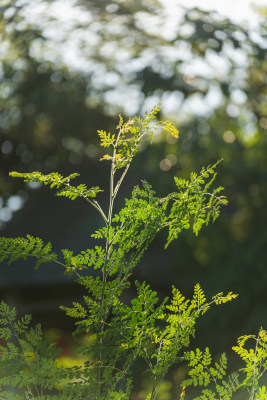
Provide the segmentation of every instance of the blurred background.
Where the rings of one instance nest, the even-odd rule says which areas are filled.
[[[173,176],[187,177],[192,170],[196,171],[223,158],[223,162],[219,165],[217,183],[224,186],[229,202],[215,223],[203,229],[196,239],[190,231],[185,233],[165,251],[165,235],[159,236],[132,279],[149,280],[162,296],[170,293],[171,285],[175,285],[187,296],[191,296],[194,284],[199,282],[209,297],[223,290],[239,293],[237,301],[207,313],[198,325],[196,345],[210,347],[213,354],[230,350],[238,336],[257,332],[260,327],[267,328],[267,206],[267,56],[267,4],[260,0],[254,4],[247,1],[201,1],[202,8],[196,8],[197,2],[173,0],[166,1],[146,0],[61,0],[1,0],[0,11],[0,235],[9,237],[30,234],[52,242],[55,251],[68,248],[77,252],[92,245],[89,234],[101,223],[96,214],[81,201],[72,202],[54,196],[48,189],[9,178],[8,173],[13,170],[24,172],[37,170],[47,173],[57,171],[65,175],[75,171],[81,174],[79,181],[106,189],[108,182],[108,165],[99,162],[100,154],[96,129],[115,130],[119,112],[129,117],[151,109],[159,100],[162,104],[160,118],[173,120],[180,131],[179,141],[168,135],[156,135],[153,146],[143,146],[123,187],[125,196],[130,195],[132,187],[143,179],[147,179],[161,196],[174,189]],[[41,321],[44,328],[57,338],[67,355],[71,352],[70,333],[74,322],[68,321],[58,307],[82,296],[80,289],[55,266],[43,266],[35,273],[30,262],[0,266],[0,283],[1,299],[17,306],[20,314],[32,313],[35,320]],[[161,400],[177,398],[177,385],[183,376],[179,371],[172,371]],[[144,382],[140,379],[140,391],[135,398],[141,400]],[[99,198],[105,204],[107,196],[104,192]]]

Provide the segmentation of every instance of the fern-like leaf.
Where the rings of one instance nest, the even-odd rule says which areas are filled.
[[[98,187],[92,187],[88,189],[86,185],[82,184],[77,186],[70,186],[70,180],[75,178],[79,176],[79,173],[74,173],[64,178],[61,174],[57,173],[52,173],[45,175],[37,171],[30,173],[21,173],[14,171],[8,175],[18,178],[22,178],[26,182],[37,182],[46,185],[50,185],[50,188],[54,188],[58,189],[56,193],[57,196],[63,196],[73,200],[79,197],[87,199],[88,198],[94,198],[102,190]]]
[[[0,262],[7,261],[8,265],[20,259],[26,260],[28,257],[32,257],[36,259],[35,268],[36,269],[43,263],[49,263],[57,260],[57,255],[52,252],[52,247],[50,241],[44,246],[42,239],[32,237],[31,235],[27,235],[26,238],[18,237],[20,238],[10,238],[0,237]]]

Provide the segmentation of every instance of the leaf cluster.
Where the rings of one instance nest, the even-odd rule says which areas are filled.
[[[79,197],[87,199],[96,197],[96,195],[102,190],[98,187],[92,187],[88,189],[84,184],[79,185],[75,186],[70,185],[70,181],[80,175],[78,173],[74,173],[64,178],[61,174],[55,172],[45,175],[38,171],[30,173],[20,173],[15,171],[11,171],[9,175],[15,178],[22,178],[26,182],[36,182],[41,184],[48,185],[52,188],[58,189],[56,193],[57,196],[63,196],[73,200]]]
[[[197,348],[195,351],[192,350],[184,354],[184,360],[186,360],[189,368],[188,374],[189,378],[182,383],[183,389],[181,398],[185,399],[186,388],[193,385],[203,387],[201,395],[195,398],[201,400],[209,399],[212,400],[231,400],[235,392],[245,390],[248,394],[248,400],[267,400],[267,395],[266,386],[262,384],[260,380],[267,370],[267,332],[261,328],[258,335],[245,335],[238,338],[237,345],[232,348],[241,358],[246,366],[227,376],[227,358],[225,354],[222,354],[220,359],[212,364],[212,358],[208,347],[203,352]],[[248,341],[254,341],[254,348],[246,348]],[[216,295],[213,300],[217,302]],[[229,298],[226,295],[225,299]]]
[[[44,245],[42,239],[32,237],[31,235],[27,235],[26,238],[10,238],[0,237],[0,262],[7,261],[8,265],[20,259],[24,259],[25,260],[30,257],[34,258],[36,261],[35,266],[35,270],[43,263],[56,262],[57,258],[56,254],[52,252],[52,246],[50,242]]]
[[[99,129],[98,134],[100,138],[100,145],[105,148],[110,148],[113,155],[107,154],[104,155],[101,160],[111,160],[116,169],[127,167],[139,149],[141,141],[145,135],[150,135],[152,140],[153,138],[155,129],[161,128],[171,133],[176,138],[178,138],[179,131],[175,127],[170,121],[164,121],[166,122],[158,121],[154,122],[160,110],[160,104],[158,104],[148,113],[146,112],[144,118],[138,117],[132,118],[125,122],[120,114],[119,117],[119,123],[116,128],[117,130],[117,134],[113,134]]]
[[[243,381],[240,386],[247,389],[250,394],[250,399],[267,399],[267,394],[265,386],[260,384],[260,379],[267,370],[267,332],[261,328],[257,336],[253,335],[245,335],[240,337],[237,342],[237,345],[232,348],[241,358],[245,362],[245,367],[240,370],[245,376]],[[255,342],[254,348],[247,349],[245,346],[249,340]]]
[[[14,308],[9,308],[7,304],[1,301],[0,308],[0,338],[4,344],[0,345],[0,399],[16,399],[21,400],[34,398],[39,400],[50,399],[67,399],[67,397],[57,396],[59,397],[52,396],[53,390],[57,383],[63,376],[63,372],[57,365],[57,360],[61,351],[56,348],[54,344],[50,345],[44,341],[40,324],[34,328],[30,326],[31,316],[27,315],[18,319]],[[13,394],[8,390],[11,387],[18,389],[19,395]]]
[[[212,358],[208,347],[204,352],[200,351],[198,348],[194,351],[186,352],[184,358],[188,361],[189,373],[188,371],[189,378],[182,383],[184,390],[191,385],[196,386],[204,386],[204,388],[201,395],[195,398],[195,400],[231,400],[233,393],[238,389],[238,374],[234,373],[226,377],[227,363],[226,355],[223,353],[218,361],[215,361],[212,365]]]

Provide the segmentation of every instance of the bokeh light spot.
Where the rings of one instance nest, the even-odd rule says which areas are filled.
[[[263,129],[267,129],[267,118],[266,117],[262,117],[260,120],[260,125]]]
[[[172,168],[172,163],[169,159],[165,158],[166,159],[162,159],[159,164],[160,168],[162,171],[166,171],[170,170],[171,166]]]
[[[232,131],[228,130],[229,131],[225,131],[223,134],[223,140],[227,143],[232,143],[236,140],[236,136],[235,135]]]
[[[1,152],[6,155],[10,154],[12,152],[13,148],[13,143],[8,140],[7,140],[3,142],[1,146]]]
[[[8,199],[7,204],[8,208],[12,210],[13,211],[17,211],[21,209],[23,207],[24,201],[22,197],[17,195],[13,195]]]
[[[166,159],[170,161],[173,167],[176,163],[177,165],[177,159],[176,155],[172,154],[168,154],[166,157]]]

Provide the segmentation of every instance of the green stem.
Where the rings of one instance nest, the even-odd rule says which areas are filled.
[[[257,337],[256,341],[255,352],[255,356],[253,364],[253,378],[252,389],[251,391],[249,400],[254,400],[255,389],[256,383],[256,374],[257,358],[257,352],[259,341],[259,337]]]
[[[101,207],[97,201],[93,201],[87,198],[85,198],[86,201],[90,203],[93,207],[97,209],[103,218],[104,221],[107,227],[108,224],[108,220],[104,212]]]
[[[54,262],[62,266],[66,269],[67,269],[67,266],[63,263],[57,260],[53,260]],[[78,278],[81,278],[81,275],[74,269],[76,268],[72,268],[74,273],[76,274]]]
[[[119,133],[114,148],[111,167],[110,176],[110,194],[109,205],[108,216],[106,224],[107,228],[107,233],[105,251],[105,257],[102,276],[102,282],[103,282],[100,301],[100,313],[98,333],[98,342],[100,347],[99,350],[99,359],[100,365],[98,373],[99,389],[99,398],[101,395],[101,388],[102,352],[103,340],[102,336],[104,329],[105,318],[104,313],[104,302],[105,288],[107,280],[107,263],[109,259],[109,253],[111,244],[110,235],[110,230],[112,223],[112,219],[114,200],[114,183],[115,169],[116,151],[116,147],[120,133]]]

